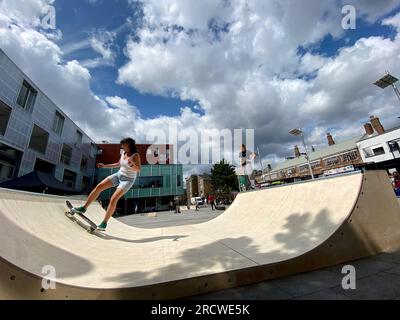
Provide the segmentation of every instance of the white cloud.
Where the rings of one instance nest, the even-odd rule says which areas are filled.
[[[97,62],[113,62],[115,57],[111,37],[91,37],[77,46],[61,48],[26,22],[29,18],[28,11],[19,13],[14,1],[0,1],[0,45],[11,57],[54,101],[95,139],[113,141],[130,134],[142,142],[147,132],[153,128],[165,129],[173,122],[180,130],[210,128],[256,128],[256,141],[267,163],[281,158],[287,153],[291,153],[292,145],[297,143],[287,132],[302,121],[310,131],[310,141],[316,144],[325,142],[324,131],[332,129],[337,141],[362,131],[362,123],[373,113],[380,115],[386,126],[394,125],[393,114],[397,114],[398,102],[392,92],[378,90],[371,84],[387,69],[399,75],[400,35],[393,40],[376,37],[362,38],[353,46],[341,50],[336,57],[328,58],[315,54],[298,55],[298,47],[315,47],[327,33],[335,37],[342,36],[340,7],[333,1],[307,0],[295,1],[284,0],[190,1],[161,1],[149,0],[144,3],[144,24],[137,33],[140,41],[129,39],[125,49],[129,61],[119,69],[119,83],[131,86],[142,92],[164,95],[173,95],[197,101],[202,114],[183,107],[178,117],[160,116],[153,119],[144,119],[136,107],[122,97],[116,96],[101,98],[101,92],[93,93],[91,87],[90,62],[66,61],[64,53],[91,46],[99,55]],[[386,1],[384,6],[376,7],[372,2],[359,4],[359,12],[371,23],[394,8],[394,1]],[[399,15],[384,20],[384,24],[399,28]],[[44,1],[26,0],[26,6],[36,8]]]
[[[282,153],[287,147],[278,147],[294,140],[286,133],[301,120],[307,127],[338,127],[344,134],[362,132],[362,122],[367,120],[369,114],[376,112],[392,126],[396,102],[390,92],[379,92],[371,83],[387,68],[398,74],[397,59],[400,52],[398,37],[394,41],[380,37],[372,37],[359,40],[354,46],[341,50],[336,57],[329,58],[316,54],[297,55],[299,46],[317,48],[320,40],[328,34],[339,38],[344,32],[341,28],[341,3],[330,1],[216,1],[203,3],[208,10],[200,10],[196,7],[200,2],[194,1],[190,7],[183,1],[144,1],[145,24],[138,33],[140,41],[129,40],[125,51],[130,61],[119,70],[119,83],[131,85],[142,92],[167,95],[173,94],[182,98],[198,101],[205,114],[202,119],[214,127],[256,127],[257,142],[263,147],[263,153]],[[370,1],[364,2],[353,1],[360,15],[372,23],[395,7],[396,1],[387,1],[380,7]],[[210,30],[210,20],[228,26],[216,35],[215,30]],[[397,18],[384,20],[386,24],[395,24]],[[311,76],[299,80],[298,75]],[[323,135],[320,141],[326,141]],[[197,19],[192,17],[198,13]]]

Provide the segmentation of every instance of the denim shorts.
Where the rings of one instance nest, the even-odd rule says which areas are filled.
[[[119,172],[118,172],[114,174],[108,177],[108,178],[112,183],[113,187],[116,187],[122,189],[124,192],[124,194],[128,192],[133,186],[135,182],[136,178],[130,178],[120,174]]]

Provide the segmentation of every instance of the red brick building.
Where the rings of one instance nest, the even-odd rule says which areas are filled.
[[[142,165],[174,164],[173,153],[173,145],[159,145],[141,144],[137,144],[137,149],[142,161]],[[99,153],[97,157],[97,163],[102,163],[106,164],[118,162],[120,158],[121,152],[121,144],[99,144],[98,147]]]

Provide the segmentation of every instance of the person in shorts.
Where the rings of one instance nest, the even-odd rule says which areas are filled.
[[[120,160],[116,163],[107,165],[100,163],[96,166],[99,168],[120,168],[118,172],[108,177],[96,186],[89,196],[84,206],[72,209],[72,213],[80,213],[84,214],[92,203],[97,199],[102,192],[113,187],[117,188],[111,198],[104,218],[102,222],[98,227],[98,230],[105,231],[107,227],[107,223],[115,212],[118,201],[132,188],[141,169],[141,161],[140,156],[137,151],[135,140],[131,138],[126,138],[121,141],[121,147],[123,151],[121,155]]]

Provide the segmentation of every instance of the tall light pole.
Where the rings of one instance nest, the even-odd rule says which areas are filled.
[[[296,136],[300,136],[303,144],[304,150],[305,148],[306,157],[310,173],[313,180],[315,179],[312,169],[308,152],[307,145],[306,145],[303,131],[301,128],[301,124],[299,124],[299,128],[296,128],[290,131],[289,133],[292,135]]]
[[[393,89],[395,93],[399,100],[400,102],[400,92],[396,84],[398,80],[397,78],[393,76],[387,71],[386,70],[386,75],[384,76],[374,83],[374,84],[382,89],[384,89],[388,87],[388,86],[392,86]]]
[[[262,173],[263,171],[263,164],[261,156],[259,150],[258,146],[257,148],[257,154],[259,158],[261,169]]]

